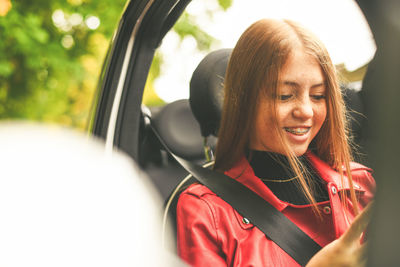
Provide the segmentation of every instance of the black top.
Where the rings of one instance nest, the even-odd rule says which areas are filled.
[[[276,153],[261,151],[251,151],[250,156],[250,164],[253,169],[256,176],[260,178],[277,197],[281,200],[292,204],[299,205],[309,204],[309,203],[302,190],[299,181],[294,172],[291,168],[288,160],[286,156]],[[305,156],[297,157],[309,174],[310,178],[308,182],[309,187],[313,188],[315,193],[314,196],[316,202],[320,202],[329,200],[329,196],[326,187],[326,182],[322,179],[320,177]]]

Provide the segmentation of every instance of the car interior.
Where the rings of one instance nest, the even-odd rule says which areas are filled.
[[[158,109],[150,109],[142,107],[144,136],[140,152],[141,155],[151,155],[151,158],[143,156],[142,166],[151,178],[165,200],[171,191],[187,174],[172,158],[162,145],[157,140],[155,132],[159,135],[170,151],[180,157],[200,165],[212,161],[222,106],[223,98],[222,92],[223,80],[231,49],[222,49],[210,53],[202,60],[194,72],[190,82],[190,99],[181,99],[170,103]]]
[[[196,164],[209,168],[213,163],[213,153],[217,139],[217,135],[223,102],[223,82],[226,69],[232,49],[219,49],[206,55],[194,71],[190,81],[190,94],[189,99],[181,99],[167,104],[160,108],[150,108],[142,106],[141,144],[140,151],[142,161],[140,162],[141,166],[146,172],[161,194],[165,204],[163,223],[165,229],[175,229],[176,205],[179,194],[189,185],[198,181],[174,159],[174,155]],[[352,134],[354,143],[360,148],[362,141],[361,131],[364,118],[362,114],[363,106],[358,92],[343,85],[344,98],[350,118],[350,130]]]
[[[212,159],[211,149],[215,146],[216,138],[213,134],[205,140],[203,136],[203,122],[218,121],[219,114],[214,112],[212,103],[220,103],[203,92],[205,97],[197,102],[200,106],[196,109],[192,103],[197,101],[195,94],[191,89],[190,96],[161,107],[147,107],[142,104],[143,91],[154,54],[171,28],[191,1],[187,0],[135,0],[128,3],[110,47],[109,54],[104,65],[92,113],[89,130],[94,136],[104,139],[108,148],[116,147],[125,152],[141,166],[166,201],[173,190],[187,177],[188,173],[169,153],[168,149],[181,156],[200,165]],[[391,204],[398,200],[398,187],[397,170],[390,169],[398,163],[397,137],[393,138],[396,134],[397,124],[392,121],[398,107],[398,85],[399,81],[397,47],[400,29],[396,12],[387,12],[398,10],[393,1],[356,1],[371,28],[371,33],[379,49],[370,62],[363,83],[362,91],[355,91],[342,85],[348,112],[351,118],[350,129],[353,135],[353,142],[359,146],[358,150],[368,155],[368,163],[362,158],[354,158],[359,162],[374,168],[378,184],[381,177],[388,179],[388,183],[379,185],[385,194],[378,196],[377,206],[381,209],[380,214],[394,216]],[[372,227],[371,236],[373,249],[377,251],[375,261],[380,263],[397,259],[398,255],[395,243],[397,239],[393,237],[393,229],[397,229],[395,225],[388,225],[389,222],[399,222],[383,216],[375,216],[376,225]],[[196,82],[203,91],[211,90],[209,79],[204,76]],[[214,69],[212,75],[222,81],[223,74]],[[347,44],[353,42],[347,38],[338,38],[338,42]],[[165,149],[157,137],[156,132],[169,147]],[[163,83],[162,85],[169,90],[174,84]],[[390,253],[386,242],[393,239]],[[187,87],[192,89],[192,85],[187,82]],[[228,44],[218,47],[232,47]],[[363,114],[368,115],[368,125],[366,119]],[[256,9],[251,5],[252,12]],[[202,72],[207,73],[208,68]],[[175,65],[180,65],[174,60]]]

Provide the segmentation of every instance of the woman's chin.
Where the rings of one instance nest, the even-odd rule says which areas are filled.
[[[298,157],[304,155],[308,149],[308,145],[306,146],[299,146],[291,147],[293,152],[296,157]]]

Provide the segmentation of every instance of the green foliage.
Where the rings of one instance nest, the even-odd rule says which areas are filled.
[[[148,106],[161,106],[165,104],[165,103],[156,93],[153,84],[155,79],[160,75],[161,69],[162,60],[162,56],[160,53],[156,52],[156,53],[151,66],[145,87],[143,97],[143,103],[144,103]]]
[[[25,119],[57,123],[74,127],[84,129],[88,116],[97,81],[110,39],[117,25],[127,0],[31,0],[11,1],[12,7],[0,13],[0,119]],[[213,41],[212,37],[200,29],[192,16],[184,14],[174,28],[182,39],[189,34],[196,39],[200,50],[209,49]],[[162,62],[162,55],[157,54],[151,68],[147,86],[149,92],[145,93],[145,100],[152,105],[159,105],[163,103],[154,92],[153,81],[159,75]],[[232,0],[218,0],[220,7],[225,10],[232,4]],[[101,22],[96,29],[97,18]],[[88,21],[92,22],[92,27]]]
[[[184,13],[174,26],[173,30],[180,36],[181,40],[186,36],[190,35],[194,37],[195,38],[197,42],[197,46],[199,50],[208,50],[214,40],[214,38],[199,28],[194,21],[194,20],[193,16],[189,15],[188,13]]]
[[[12,7],[5,16],[0,18],[0,119],[25,119],[54,122],[79,128],[83,128],[86,122],[94,90],[109,40],[117,24],[126,1],[122,0],[104,0],[100,1],[86,0],[69,0],[65,1],[43,0],[28,1],[22,0],[12,2]],[[94,30],[90,29],[84,21],[91,17],[100,19],[100,26]],[[58,23],[56,17],[58,13]]]
[[[219,5],[225,10],[226,10],[232,5],[233,1],[234,0],[218,0]]]

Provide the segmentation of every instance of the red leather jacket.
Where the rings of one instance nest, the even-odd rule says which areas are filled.
[[[203,185],[193,184],[181,194],[177,206],[177,232],[178,252],[181,258],[192,266],[274,266],[299,266],[292,258],[272,241],[266,237],[264,233],[250,223],[239,214],[228,204]],[[349,190],[349,185],[346,181],[342,184],[340,175],[328,165],[312,154],[308,153],[310,161],[323,179],[327,182],[327,188],[330,200],[318,204],[322,211],[322,220],[315,216],[310,205],[294,205],[279,200],[261,180],[256,177],[247,160],[243,158],[231,169],[226,174],[247,186],[274,206],[302,229],[306,233],[322,246],[326,245],[341,236],[346,230],[354,219],[351,200],[346,198],[347,205],[342,206],[339,191]],[[356,163],[351,163],[351,169],[355,191],[359,198],[360,211],[372,199],[375,188],[375,183],[368,168]]]

